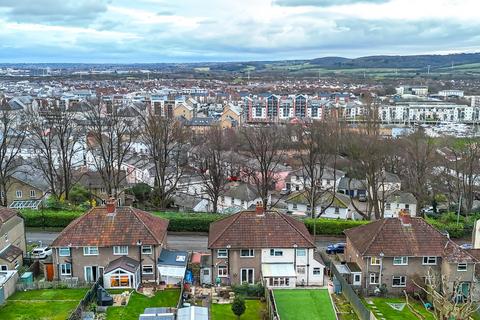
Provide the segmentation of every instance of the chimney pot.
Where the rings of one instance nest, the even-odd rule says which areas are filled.
[[[263,214],[264,212],[263,206],[261,201],[258,201],[256,204],[256,210],[255,210],[257,214]]]
[[[112,197],[108,199],[106,203],[107,214],[112,214],[116,212],[116,203],[115,198]]]

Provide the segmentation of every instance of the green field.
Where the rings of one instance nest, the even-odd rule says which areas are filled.
[[[406,299],[402,298],[366,298],[365,301],[366,301],[365,305],[379,318],[383,317],[390,320],[414,320],[418,319],[410,310],[406,305],[401,312],[396,310],[386,303],[404,303]],[[409,299],[411,306],[427,320],[435,320],[434,316],[425,309],[422,304],[414,300]],[[368,301],[374,302],[373,304],[369,304]],[[383,316],[378,315],[379,311]]]
[[[265,305],[259,300],[245,300],[246,307],[246,311],[239,319],[246,320],[262,320],[265,309]],[[236,320],[237,318],[233,313],[231,309],[231,304],[212,304],[210,312],[212,320]]]
[[[116,319],[129,320],[137,320],[140,314],[142,314],[145,308],[152,307],[176,307],[180,296],[180,289],[165,289],[167,290],[157,292],[154,297],[150,298],[138,293],[133,292],[127,305],[128,306],[108,307],[107,312],[107,319],[118,320]]]
[[[25,320],[27,319],[32,320],[63,320],[68,318],[70,314],[75,308],[79,302],[85,295],[88,289],[44,289],[42,290],[34,290],[17,292],[10,297],[5,305],[0,308],[0,319]]]
[[[278,312],[282,320],[301,320],[306,319],[317,320],[335,320],[336,318],[333,306],[327,289],[290,289],[278,289],[274,291],[274,297]]]

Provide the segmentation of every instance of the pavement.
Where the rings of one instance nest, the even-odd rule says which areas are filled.
[[[207,248],[208,244],[208,235],[204,233],[183,233],[169,232],[167,238],[167,246],[172,249],[188,251],[194,251],[205,252],[209,250]],[[36,243],[43,246],[50,245],[59,234],[58,232],[27,231],[26,234],[27,243]],[[344,242],[346,238],[342,237],[322,236],[317,236],[316,244],[319,249],[324,248],[329,244],[339,242]]]

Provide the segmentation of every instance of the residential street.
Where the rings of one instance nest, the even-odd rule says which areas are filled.
[[[198,234],[192,233],[168,233],[168,247],[174,249],[192,251],[207,251],[207,246],[208,236],[203,233]],[[58,236],[59,232],[27,232],[26,233],[27,242],[30,243],[35,242],[44,245],[50,245],[57,236]],[[340,237],[322,236],[317,236],[317,240],[316,243],[318,248],[325,248],[328,244],[338,242],[344,241],[344,239]]]

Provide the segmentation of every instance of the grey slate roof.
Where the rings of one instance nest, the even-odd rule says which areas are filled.
[[[259,197],[257,191],[255,187],[251,185],[246,183],[241,182],[239,183],[233,183],[229,185],[228,185],[226,190],[222,195],[222,196],[226,196],[246,201],[251,201],[256,199]]]
[[[107,273],[112,271],[118,268],[120,268],[129,272],[134,273],[137,269],[139,266],[139,262],[131,258],[126,256],[123,256],[119,258],[110,262],[106,268],[105,267],[104,273]]]
[[[416,204],[417,202],[416,198],[415,197],[412,193],[400,191],[395,191],[387,197],[386,201],[389,202],[397,203]]]

